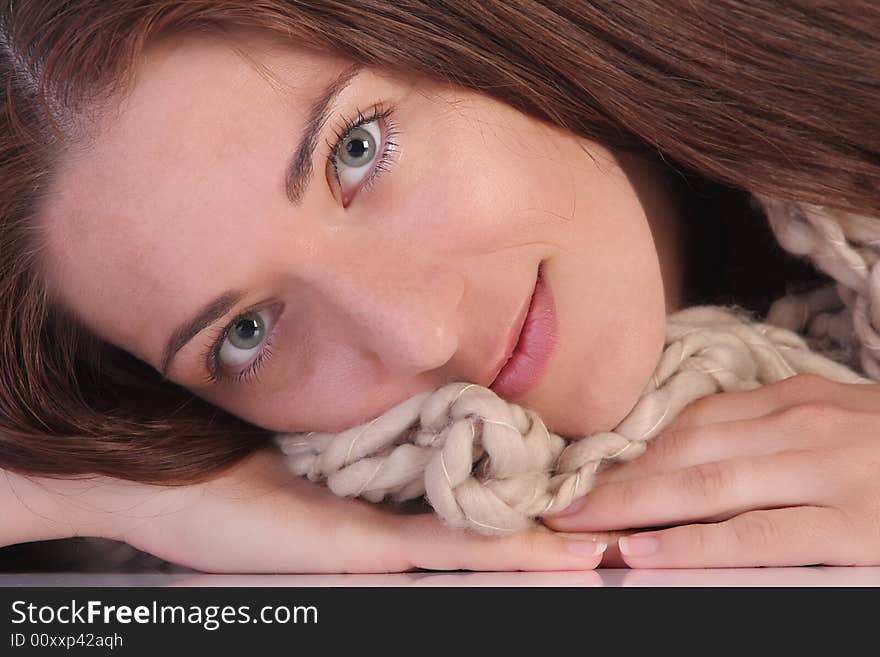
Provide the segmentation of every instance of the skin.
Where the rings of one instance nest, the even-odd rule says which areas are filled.
[[[529,297],[540,262],[555,299],[560,343],[541,385],[517,402],[539,412],[553,431],[575,437],[613,428],[631,410],[661,354],[665,317],[689,298],[684,281],[696,274],[684,244],[680,208],[656,166],[543,124],[481,94],[366,70],[341,94],[319,142],[314,178],[298,208],[285,196],[284,170],[314,95],[350,62],[295,49],[261,35],[242,33],[233,47],[203,35],[154,44],[143,61],[132,93],[102,119],[93,139],[68,153],[42,217],[47,247],[47,281],[67,307],[97,334],[160,369],[165,341],[178,324],[226,289],[244,290],[244,300],[180,352],[166,375],[209,401],[261,426],[278,431],[338,431],[369,420],[412,394],[458,380],[487,385],[517,312]],[[689,406],[640,459],[601,472],[596,488],[567,513],[545,521],[551,529],[492,540],[443,527],[431,514],[403,516],[292,478],[269,453],[260,453],[209,484],[167,489],[102,479],[83,482],[4,477],[0,499],[17,521],[0,530],[0,543],[83,534],[114,537],[174,561],[207,570],[265,572],[382,572],[413,568],[503,570],[577,570],[603,565],[654,567],[879,563],[880,461],[874,436],[879,387],[837,384],[812,376],[800,376],[756,390],[714,395]],[[385,171],[369,189],[340,189],[325,161],[334,126],[381,101],[392,107],[398,147]],[[201,354],[238,312],[255,307],[278,309],[271,357],[257,377],[245,383],[208,384]],[[674,526],[617,542],[634,528]]]
[[[315,91],[350,63],[244,33],[237,42],[248,58],[210,37],[175,39],[150,48],[131,94],[98,125],[95,139],[68,153],[44,213],[49,283],[68,307],[99,335],[159,368],[164,342],[177,324],[227,287],[246,291],[243,302],[224,317],[219,329],[245,307],[281,307],[269,367],[247,384],[207,385],[201,357],[210,329],[181,351],[167,376],[221,407],[270,429],[336,431],[370,419],[410,395],[456,379],[486,384],[514,316],[529,295],[540,262],[555,299],[561,344],[541,385],[518,402],[537,410],[554,431],[574,437],[614,427],[634,405],[661,352],[665,316],[689,298],[683,281],[693,276],[677,205],[655,165],[558,131],[480,95],[427,82],[365,71],[340,97],[331,124],[381,101],[393,105],[399,151],[373,187],[343,197],[320,157],[301,206],[294,208],[283,191],[284,168]],[[0,543],[87,534],[116,538],[179,563],[217,572],[381,572],[411,569],[580,570],[602,565],[669,567],[879,563],[880,471],[876,437],[879,386],[838,384],[813,376],[798,376],[757,390],[713,395],[691,404],[639,459],[600,472],[596,488],[565,513],[544,520],[555,532],[533,530],[495,540],[446,528],[431,514],[403,515],[357,500],[339,498],[288,473],[274,456],[263,451],[207,484],[163,489],[104,478],[56,481],[5,474],[0,501],[16,521],[0,528]],[[318,144],[333,139],[329,125]]]
[[[753,390],[709,395],[688,406],[662,434],[650,442],[643,456],[600,473],[597,486],[565,511],[546,520],[548,526],[562,532],[593,532],[609,537],[626,527],[625,537],[609,548],[602,561],[638,568],[674,568],[824,565],[843,566],[875,566],[880,564],[880,456],[877,440],[879,384],[845,384],[810,374],[802,374]],[[662,528],[633,534],[631,528]]]
[[[666,313],[681,303],[683,270],[676,205],[655,166],[543,124],[499,102],[456,88],[364,70],[342,94],[318,143],[313,178],[298,208],[284,194],[284,173],[309,107],[321,88],[351,62],[296,49],[260,34],[241,34],[235,47],[205,35],[157,43],[147,52],[131,94],[103,118],[93,139],[64,159],[54,193],[43,211],[49,282],[66,306],[98,335],[160,369],[165,342],[173,329],[209,300],[229,289],[245,291],[243,301],[179,352],[166,376],[202,397],[251,422],[275,431],[338,431],[369,420],[413,394],[456,380],[488,385],[518,311],[529,299],[541,261],[555,300],[560,342],[541,384],[517,402],[537,410],[554,432],[577,437],[614,427],[634,405],[661,352]],[[389,165],[369,189],[338,185],[325,161],[336,125],[379,102],[392,106],[397,147]],[[246,382],[208,383],[202,353],[238,313],[253,308],[277,308],[271,356],[257,377]]]

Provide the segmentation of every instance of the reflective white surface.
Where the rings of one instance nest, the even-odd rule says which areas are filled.
[[[111,586],[234,587],[238,586],[345,587],[477,587],[602,587],[840,587],[880,586],[880,567],[793,567],[789,568],[752,568],[643,570],[609,569],[581,572],[500,572],[423,572],[394,574],[308,575],[216,575],[185,572],[175,573],[50,573],[0,574],[0,587],[54,586],[67,587],[94,586]]]

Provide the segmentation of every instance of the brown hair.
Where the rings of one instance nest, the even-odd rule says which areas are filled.
[[[296,0],[110,0],[8,0],[0,2],[0,425],[0,468],[45,475],[101,474],[155,483],[185,483],[209,477],[265,443],[271,435],[203,402],[134,357],[97,339],[54,303],[41,280],[39,238],[34,229],[41,199],[51,189],[53,164],[94,108],[126,90],[144,45],[168,33],[206,28],[259,28],[281,35],[305,48],[326,50],[372,67],[430,77],[483,92],[526,113],[614,149],[655,155],[684,172],[735,189],[880,215],[880,6],[873,0],[851,0],[845,3],[763,0],[617,0],[609,3],[580,0]]]

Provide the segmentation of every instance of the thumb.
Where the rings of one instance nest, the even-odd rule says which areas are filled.
[[[581,534],[554,532],[542,526],[505,536],[485,536],[467,530],[450,527],[434,514],[403,517],[402,522],[400,544],[404,557],[411,567],[434,570],[531,571],[588,570],[598,567],[607,546],[592,534]]]

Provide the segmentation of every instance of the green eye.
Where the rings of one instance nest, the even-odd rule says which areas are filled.
[[[376,141],[373,135],[361,126],[352,130],[346,138],[340,144],[337,155],[340,160],[348,166],[355,167],[360,167],[369,164],[373,159],[377,150]]]

